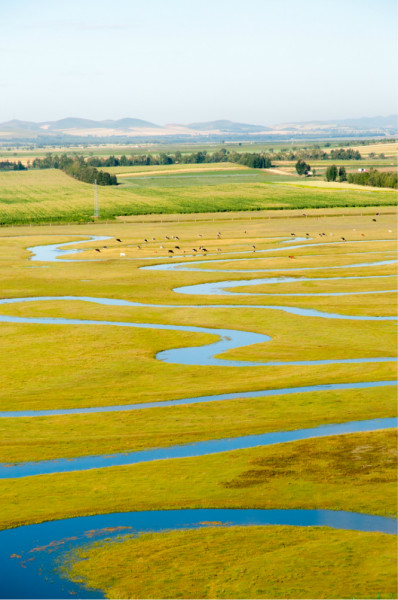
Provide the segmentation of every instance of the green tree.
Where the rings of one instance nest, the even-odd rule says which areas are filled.
[[[300,159],[299,159],[296,164],[295,167],[298,174],[299,175],[304,175],[308,173],[311,169],[309,164],[307,164],[304,160]]]
[[[340,182],[347,181],[347,177],[346,170],[344,166],[340,166],[339,169],[338,173],[338,177]]]
[[[331,165],[326,169],[325,178],[326,176],[326,181],[336,181],[338,172],[336,165]]]

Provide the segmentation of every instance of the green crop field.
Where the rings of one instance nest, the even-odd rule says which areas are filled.
[[[391,192],[292,179],[292,184],[248,169],[201,170],[160,174],[168,185],[159,185],[155,175],[126,177],[121,187],[99,189],[101,206],[116,212],[131,202],[130,216],[107,223],[6,226],[0,229],[1,300],[27,299],[16,303],[0,303],[0,412],[62,410],[58,415],[1,415],[0,427],[0,528],[11,531],[18,526],[91,515],[108,515],[110,520],[101,535],[87,525],[71,550],[68,545],[74,534],[51,533],[48,547],[27,547],[23,556],[7,545],[9,560],[21,561],[20,575],[40,567],[40,556],[56,556],[56,573],[113,598],[348,598],[395,598],[397,548],[392,534],[322,526],[228,526],[229,522],[198,522],[201,528],[132,535],[133,531],[119,531],[114,513],[192,509],[328,510],[391,518],[396,516],[396,431],[388,428],[264,445],[258,441],[250,447],[139,463],[73,470],[73,459],[161,448],[279,432],[289,432],[328,425],[395,417],[396,413],[396,333],[395,310],[396,208],[387,205]],[[39,219],[57,209],[62,218],[92,202],[92,189],[56,170],[1,173],[3,197],[14,198],[8,208]],[[219,329],[270,336],[216,352],[216,358],[249,365],[169,362],[156,355],[172,349],[198,348],[219,340]],[[27,462],[67,458],[67,471],[13,477],[13,472]],[[80,253],[49,260],[30,261],[32,246],[68,242]],[[236,212],[191,214],[171,213],[173,206],[207,209],[223,199],[236,207]],[[222,294],[189,286],[218,282],[241,283]],[[159,406],[155,402],[190,399],[218,394],[234,394],[229,398]],[[345,207],[341,197],[370,202],[368,208]],[[310,198],[318,208],[294,211],[295,204]],[[241,212],[242,206],[259,208],[265,203],[277,210]],[[327,389],[289,392],[289,388],[324,385]],[[227,178],[231,173],[236,183],[212,183],[213,177]],[[153,270],[140,267],[176,264],[174,269]],[[157,329],[155,325],[186,326],[188,330]],[[258,183],[241,181],[242,175],[254,173]],[[168,208],[168,214],[154,214],[155,203]],[[365,387],[337,389],[330,386],[355,383]],[[148,402],[145,408],[123,411],[123,407]],[[103,407],[115,410],[89,413],[84,409]],[[107,240],[89,241],[92,235],[111,236]],[[320,208],[314,200],[332,204],[335,208]],[[120,324],[149,324],[146,330]],[[69,409],[83,409],[81,414],[65,413]],[[382,382],[382,387],[366,387],[371,382]],[[63,323],[37,320],[61,318]]]
[[[363,187],[312,181],[251,169],[232,168],[226,169],[217,170],[211,169],[199,172],[195,169],[178,173],[156,174],[141,175],[121,178],[119,186],[99,187],[100,217],[106,220],[122,215],[194,213],[225,211],[251,211],[276,208],[281,209],[392,205],[396,203],[396,191],[383,189],[368,189]],[[91,220],[93,213],[93,186],[73,179],[60,171],[50,169],[38,171],[0,172],[0,223],[5,224],[86,221]]]

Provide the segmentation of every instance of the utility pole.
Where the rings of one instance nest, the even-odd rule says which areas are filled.
[[[99,216],[99,212],[98,195],[97,180],[95,180],[94,183],[94,218],[98,218]]]

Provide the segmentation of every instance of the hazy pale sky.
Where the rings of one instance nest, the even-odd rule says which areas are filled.
[[[396,113],[397,8],[395,0],[56,0],[0,0],[0,122],[12,119],[41,121],[73,116],[97,119],[135,117],[162,124],[224,119],[268,125],[280,122],[385,115]]]

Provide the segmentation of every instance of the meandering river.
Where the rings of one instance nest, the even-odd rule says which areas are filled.
[[[396,519],[337,511],[315,510],[197,509],[135,512],[80,517],[24,526],[0,532],[0,556],[4,569],[1,587],[1,598],[66,598],[73,594],[88,598],[101,596],[63,579],[53,567],[60,554],[89,540],[142,531],[161,531],[169,529],[204,527],[207,522],[219,522],[225,525],[266,525],[325,526],[342,529],[396,533]],[[374,431],[396,426],[396,419],[375,419],[364,421],[335,424],[307,429],[260,434],[228,439],[211,440],[185,445],[112,455],[93,456],[0,466],[0,478],[14,478],[139,463],[156,460],[202,455],[258,446],[291,442],[297,440],[363,431]],[[207,333],[216,336],[217,340],[205,345],[166,350],[157,354],[157,360],[185,365],[236,367],[270,367],[284,365],[300,365],[397,362],[397,357],[363,357],[309,361],[240,361],[216,358],[220,354],[236,348],[271,341],[270,336],[247,331],[188,326],[48,317],[21,317],[0,314],[0,321],[6,323],[29,323],[66,326],[81,325],[99,325]],[[239,392],[132,405],[29,411],[3,411],[0,416],[13,418],[132,410],[242,398],[263,397],[320,391],[383,387],[397,384],[396,380],[332,384]],[[327,278],[307,278],[301,277],[270,277],[258,279],[216,282],[175,288],[177,294],[252,296],[234,290],[242,286],[327,280]],[[273,305],[256,305],[249,308],[282,311],[307,318],[383,321],[397,320],[394,316],[354,315],[321,312],[315,309]],[[16,298],[0,300],[1,305],[25,302],[43,302],[55,300],[92,302],[116,306],[188,308],[193,305],[144,304],[115,299],[71,296]],[[77,242],[29,247],[34,261],[56,262],[59,257],[77,253],[77,249],[71,249]],[[204,263],[221,263],[227,259],[218,258],[185,263],[177,262],[141,267],[152,270],[196,270],[200,265],[200,272],[226,272],[221,269],[203,268]],[[290,268],[283,271],[299,271],[315,269],[374,267],[391,264],[397,261],[389,259],[375,262],[359,262],[342,266]],[[312,296],[391,293],[397,290],[386,289],[374,291],[323,293],[259,294],[255,295]],[[304,239],[281,240],[281,249],[326,245],[333,242],[315,244],[299,243]],[[388,282],[389,276],[372,275],[333,278],[338,280],[383,278]],[[247,308],[249,305],[207,305],[194,306],[194,308]],[[231,269],[227,272],[273,272],[281,269]],[[110,236],[91,236],[88,241],[110,240]],[[278,252],[275,248],[258,252]]]

